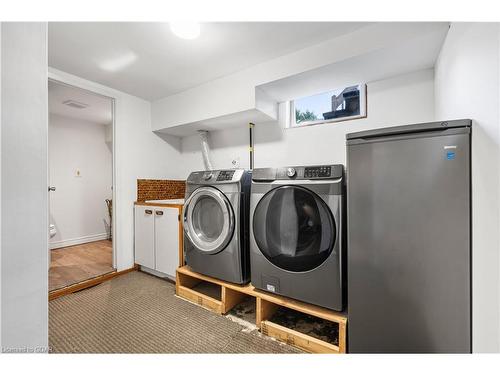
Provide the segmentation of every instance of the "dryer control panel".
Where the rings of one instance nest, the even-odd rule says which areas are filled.
[[[253,170],[252,179],[256,181],[289,180],[301,180],[336,179],[343,177],[343,165],[321,165],[319,166],[298,166],[278,168],[258,168]]]
[[[304,178],[329,178],[331,175],[331,166],[321,166],[315,167],[317,166],[313,167],[305,167],[304,170]]]

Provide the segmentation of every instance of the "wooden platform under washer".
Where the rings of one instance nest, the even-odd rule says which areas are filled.
[[[258,290],[249,284],[243,286],[223,281],[194,272],[187,265],[177,269],[176,279],[176,295],[219,314],[225,314],[248,296],[254,297],[256,301],[256,326],[262,333],[311,353],[346,353],[346,332],[347,318],[344,314],[292,299]],[[270,321],[276,310],[282,307],[338,324],[338,345],[333,344]],[[218,289],[215,296],[196,288],[202,281]]]

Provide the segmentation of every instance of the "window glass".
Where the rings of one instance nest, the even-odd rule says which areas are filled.
[[[291,109],[293,112],[291,115],[291,126],[297,126],[314,124],[344,120],[350,118],[366,117],[365,85],[354,85],[296,99],[292,101]]]

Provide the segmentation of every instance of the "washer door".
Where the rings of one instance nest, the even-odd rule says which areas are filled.
[[[317,194],[303,187],[287,185],[273,189],[263,196],[255,208],[253,220],[253,234],[260,251],[274,265],[284,270],[295,272],[303,272],[312,270],[322,264],[329,256],[332,251],[335,242],[336,230],[334,220],[328,206]]]
[[[206,186],[196,189],[184,204],[184,230],[186,235],[195,247],[202,252],[209,254],[214,254],[219,252],[225,248],[231,239],[234,231],[234,215],[230,203],[224,194],[215,188]]]

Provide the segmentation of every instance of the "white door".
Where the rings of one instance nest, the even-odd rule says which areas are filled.
[[[156,270],[160,272],[164,273],[173,278],[176,276],[176,270],[179,264],[179,208],[157,207],[155,209],[155,237],[156,259]]]
[[[155,236],[154,207],[142,206],[135,206],[135,263],[155,270],[155,257],[154,240]]]

